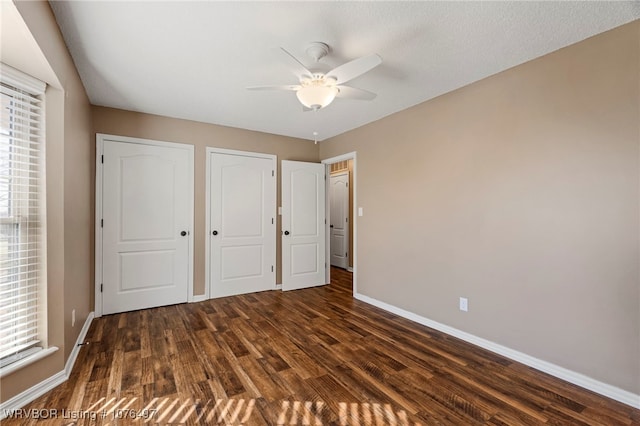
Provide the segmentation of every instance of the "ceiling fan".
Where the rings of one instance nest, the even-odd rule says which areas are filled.
[[[378,54],[373,54],[356,59],[339,66],[325,73],[321,71],[323,65],[319,61],[329,53],[330,49],[327,44],[320,42],[312,42],[306,50],[307,54],[315,60],[316,68],[310,70],[283,48],[274,48],[273,51],[281,60],[287,64],[299,80],[299,84],[291,85],[265,86],[258,86],[246,87],[250,90],[276,90],[295,91],[298,99],[302,104],[305,111],[318,110],[327,106],[337,97],[361,100],[371,100],[377,97],[375,93],[343,84],[369,71],[382,63],[382,58]]]

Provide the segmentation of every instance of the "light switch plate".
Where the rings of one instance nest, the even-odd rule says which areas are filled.
[[[468,310],[468,299],[463,297],[460,297],[459,302],[459,309],[462,311],[467,312]]]

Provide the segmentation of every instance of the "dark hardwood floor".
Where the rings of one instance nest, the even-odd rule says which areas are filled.
[[[329,286],[284,293],[273,291],[106,316],[94,320],[69,381],[24,407],[28,410],[58,410],[48,421],[23,418],[2,420],[2,425],[26,424],[99,425],[157,424],[310,425],[537,425],[621,425],[640,424],[640,412],[492,353],[353,299],[350,273],[334,268]]]

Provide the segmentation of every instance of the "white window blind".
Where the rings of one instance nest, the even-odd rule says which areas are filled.
[[[0,368],[40,350],[44,339],[43,318],[45,302],[44,298],[46,281],[45,262],[44,168],[44,143],[43,108],[44,84],[1,63],[0,74]]]

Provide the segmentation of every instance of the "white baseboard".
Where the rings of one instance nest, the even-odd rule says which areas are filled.
[[[516,361],[576,385],[636,408],[640,409],[640,395],[616,387],[576,372],[501,345],[424,317],[359,293],[355,293],[354,298],[423,325],[437,330]]]
[[[63,370],[48,378],[34,386],[28,389],[8,400],[0,404],[0,419],[3,419],[16,410],[18,410],[47,392],[65,382],[68,378]]]
[[[282,284],[276,284],[275,289],[276,290],[282,290]]]
[[[77,339],[76,343],[67,361],[63,370],[37,384],[8,400],[0,404],[0,419],[4,418],[13,411],[18,410],[39,397],[68,380],[70,374],[79,352],[80,348],[78,344],[83,343],[92,321],[94,317],[94,312],[90,312]]]
[[[73,367],[80,350],[81,346],[78,346],[83,343],[85,339],[92,321],[94,318],[94,312],[90,312],[87,317],[74,346],[74,347],[65,365],[65,374],[67,378],[70,376]]]
[[[348,271],[352,273],[353,273],[353,267],[349,266],[345,269]]]

